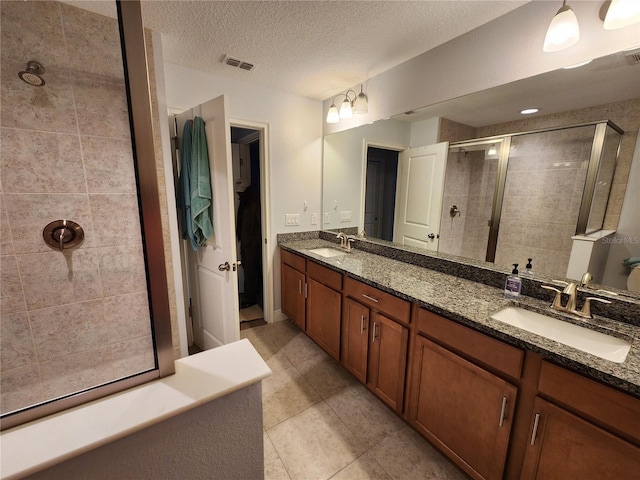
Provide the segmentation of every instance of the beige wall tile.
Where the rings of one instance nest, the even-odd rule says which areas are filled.
[[[138,200],[136,194],[90,194],[89,200],[95,233],[95,244],[99,247],[113,246],[131,244],[142,244],[140,219],[138,211]]]
[[[107,297],[103,300],[104,312],[105,317],[111,325],[111,336],[108,343],[116,343],[136,338],[147,336],[151,334],[151,322],[148,304],[147,292],[145,290],[136,293]]]
[[[93,230],[87,194],[4,194],[14,246],[16,253],[49,252],[53,250],[44,242],[42,233],[47,224],[53,221],[63,219],[73,220],[83,228],[85,236],[83,242],[75,250],[82,250],[93,246]]]
[[[20,313],[4,315],[0,324],[0,371],[4,371],[32,364],[37,362],[35,351],[30,329],[29,318],[26,312],[20,312]]]
[[[141,245],[126,245],[122,246],[97,248],[96,253],[99,260],[100,271],[100,275],[104,296],[110,296],[119,295],[141,291],[146,291],[147,287],[145,269],[144,259]]]
[[[89,136],[81,136],[83,159],[86,173],[88,193],[123,193],[136,194],[135,175],[131,142],[127,139],[117,139]]]
[[[26,311],[26,304],[24,295],[16,257],[12,255],[2,255],[0,258],[0,288],[1,312],[3,315],[22,311]]]
[[[0,255],[8,255],[14,253],[13,243],[9,226],[9,222],[4,199],[4,195],[0,192]]]
[[[86,193],[86,185],[78,135],[59,134],[24,130],[2,128],[2,140],[1,161],[3,189],[4,193],[44,193],[48,192],[63,193]]]
[[[77,76],[73,81],[73,94],[75,100],[79,131],[83,135],[99,135],[112,138],[130,138],[130,132],[128,111],[124,81],[116,83],[95,80],[84,76]]]
[[[151,335],[138,338],[113,345],[113,365],[115,377],[118,378],[129,376],[145,371],[151,370],[155,368],[155,360],[153,352],[153,344]]]
[[[111,343],[111,333],[112,325],[109,319],[105,318],[102,300],[96,300],[88,302],[75,303],[37,310],[33,310],[29,313],[36,350],[40,361],[46,361],[83,351],[95,349]]]
[[[19,255],[18,262],[27,304],[30,310],[97,299],[102,296],[102,289],[98,267],[98,259],[94,249],[80,249],[63,253],[56,251],[42,253]]]
[[[46,399],[40,379],[39,366],[36,364],[0,372],[0,410],[3,414],[42,402]]]
[[[115,379],[112,364],[111,346],[101,348],[74,354],[41,363],[42,383],[46,398],[55,398],[59,396],[89,388]]]

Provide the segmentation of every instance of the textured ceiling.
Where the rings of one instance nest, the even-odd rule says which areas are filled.
[[[323,100],[509,12],[528,2],[515,0],[381,1],[141,1],[144,25],[163,34],[163,54],[166,62]],[[75,2],[70,3],[105,14],[114,14],[112,2]],[[221,61],[226,55],[254,64],[253,71],[245,71],[225,65]]]

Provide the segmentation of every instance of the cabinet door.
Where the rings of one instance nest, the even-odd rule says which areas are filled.
[[[341,341],[342,355],[342,365],[363,383],[366,383],[368,350],[369,309],[349,298],[345,298],[344,303],[344,310],[342,324],[342,337]]]
[[[402,413],[406,365],[407,359],[408,329],[394,321],[378,313],[371,313],[371,325],[369,371],[369,386],[381,399],[399,413]]]
[[[285,264],[282,264],[281,295],[282,311],[303,330],[305,329],[305,296],[304,292],[306,288],[305,281],[305,275]]]
[[[580,418],[538,397],[535,401],[534,408],[535,415],[532,421],[530,442],[525,457],[521,479],[561,480],[572,479],[615,480],[640,478],[640,449]]]
[[[308,279],[306,333],[334,358],[339,361],[340,349],[340,340],[341,294],[322,284],[310,278]]]
[[[508,383],[421,336],[416,336],[410,419],[415,428],[445,452],[462,468],[475,479],[498,479],[502,477],[508,445],[517,389]]]

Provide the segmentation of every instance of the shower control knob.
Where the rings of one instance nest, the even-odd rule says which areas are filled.
[[[81,226],[75,222],[70,220],[57,220],[48,224],[43,231],[43,239],[48,246],[61,251],[78,246],[84,240],[84,232]]]

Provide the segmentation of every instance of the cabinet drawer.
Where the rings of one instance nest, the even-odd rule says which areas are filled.
[[[452,321],[419,307],[416,311],[416,322],[418,332],[426,335],[487,366],[492,367],[509,376],[516,379],[521,377],[524,354],[523,351]]]
[[[281,255],[281,259],[282,263],[286,264],[301,272],[305,272],[305,258],[282,249],[280,251]]]
[[[361,303],[404,323],[408,325],[410,317],[410,303],[394,296],[358,281],[345,276],[344,283],[344,293]]]
[[[570,410],[579,413],[596,422],[622,434],[640,444],[640,399],[630,396],[543,360],[538,386],[539,392]]]
[[[337,291],[342,291],[342,274],[320,265],[314,262],[310,261],[307,264],[307,275],[317,281]]]

